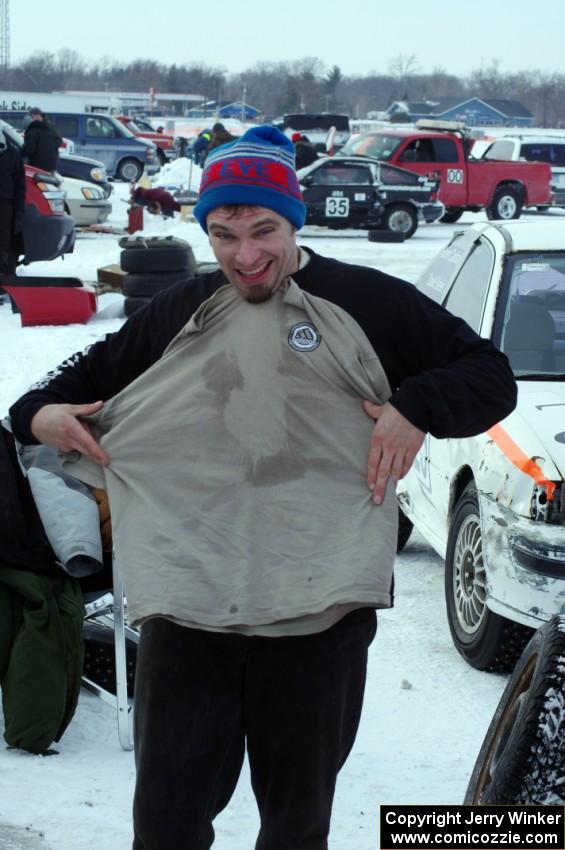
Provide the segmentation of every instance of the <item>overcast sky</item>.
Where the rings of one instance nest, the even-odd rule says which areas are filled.
[[[229,73],[239,72],[259,61],[290,61],[314,55],[328,67],[338,65],[344,75],[365,75],[372,71],[387,72],[390,61],[399,55],[415,56],[420,70],[430,73],[435,67],[463,76],[498,59],[501,72],[536,69],[565,73],[565,51],[560,49],[557,40],[565,28],[565,0],[546,0],[539,5],[531,0],[476,0],[470,3],[451,0],[307,0],[193,0],[96,0],[90,3],[71,0],[49,6],[42,0],[12,0],[11,5],[11,59],[14,64],[38,50],[74,49],[90,63],[106,56],[125,63],[137,58],[153,59],[167,64],[202,63],[225,69]]]

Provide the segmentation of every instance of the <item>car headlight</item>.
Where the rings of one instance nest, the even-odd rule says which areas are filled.
[[[106,168],[93,167],[90,172],[90,175],[93,180],[97,182],[106,182],[107,178]]]
[[[98,200],[103,198],[104,196],[103,190],[97,187],[93,186],[94,187],[82,187],[81,191],[85,199],[90,200]]]

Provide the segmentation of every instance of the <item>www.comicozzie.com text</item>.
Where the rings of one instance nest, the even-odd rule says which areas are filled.
[[[387,810],[384,819],[389,827],[404,827],[411,832],[405,833],[389,831],[390,845],[402,846],[427,845],[445,847],[452,845],[479,845],[487,847],[501,846],[516,847],[520,846],[559,847],[557,832],[524,832],[524,826],[550,826],[562,824],[563,813],[537,811],[530,813],[519,810],[506,809],[495,813],[478,812],[470,807],[466,812],[456,811],[451,812],[405,813]],[[475,832],[471,829],[459,832],[454,830],[448,831],[444,827],[481,827],[480,831]],[[434,827],[445,831],[436,833],[432,832],[419,832],[423,827]],[[521,831],[511,831],[513,826]],[[491,827],[491,831],[486,831],[484,827]]]

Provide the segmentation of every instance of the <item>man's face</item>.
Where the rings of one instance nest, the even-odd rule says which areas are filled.
[[[257,206],[242,206],[234,210],[229,207],[220,207],[212,211],[207,218],[208,233],[213,251],[226,277],[246,301],[256,303],[268,300],[287,277],[293,274],[298,268],[298,252],[293,225],[284,217],[266,208]]]

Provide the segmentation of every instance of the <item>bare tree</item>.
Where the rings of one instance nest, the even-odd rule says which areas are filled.
[[[420,71],[420,67],[415,54],[402,54],[400,53],[389,62],[388,69],[390,74],[397,80],[399,88],[398,98],[408,99],[409,95],[409,87],[410,79]]]
[[[295,62],[258,63],[239,74],[229,74],[225,68],[196,64],[167,64],[141,58],[123,65],[108,56],[87,65],[76,50],[64,49],[55,55],[47,51],[38,52],[11,68],[0,71],[0,84],[4,90],[49,91],[64,89],[105,89],[111,91],[148,91],[151,86],[159,91],[188,92],[214,100],[236,100],[241,98],[244,82],[247,101],[271,119],[285,112],[338,109],[356,117],[364,117],[368,112],[385,110],[392,100],[411,98],[436,101],[453,96],[519,101],[534,114],[534,122],[541,126],[557,126],[565,124],[565,75],[531,70],[509,74],[502,71],[498,60],[473,71],[468,78],[459,78],[438,67],[427,73],[421,71],[414,54],[399,54],[390,62],[387,73],[373,71],[364,76],[348,76],[337,64],[328,69],[317,57],[306,57]]]
[[[12,78],[14,86],[23,90],[44,91],[49,91],[56,87],[53,84],[56,74],[54,73],[55,59],[54,55],[47,51],[39,51],[31,57],[25,60],[13,68],[13,76]]]

